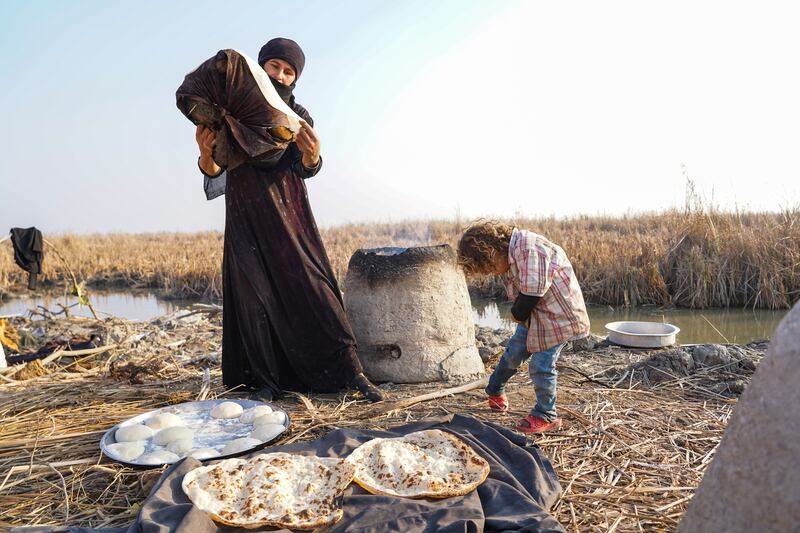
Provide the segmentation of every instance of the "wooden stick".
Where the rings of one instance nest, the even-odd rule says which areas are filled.
[[[95,355],[105,352],[118,347],[118,344],[111,344],[105,346],[91,349],[77,350],[65,350],[61,349],[57,350],[50,355],[40,360],[43,367],[61,357],[73,357]],[[5,374],[15,372],[22,368],[25,365],[14,365],[0,369],[0,374]]]
[[[79,350],[60,350],[54,353],[42,360],[42,364],[45,365],[61,357],[76,357],[81,356],[96,355],[117,347],[117,344],[111,344],[102,347]]]
[[[478,380],[459,386],[446,389],[436,392],[421,395],[378,406],[372,410],[366,412],[364,416],[371,417],[390,412],[396,410],[403,409],[415,404],[469,391],[481,387],[485,387],[488,382],[488,378],[483,378]]]

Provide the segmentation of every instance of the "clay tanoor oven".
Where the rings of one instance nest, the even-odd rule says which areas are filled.
[[[476,347],[470,299],[464,275],[458,266],[455,251],[448,245],[423,247],[363,249],[356,251],[350,260],[345,285],[345,306],[358,343],[358,353],[368,377],[379,382],[412,383],[442,381],[459,383],[484,377],[484,367]]]

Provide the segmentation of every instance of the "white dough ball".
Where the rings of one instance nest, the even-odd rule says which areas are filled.
[[[187,454],[187,457],[191,457],[200,460],[208,459],[219,456],[220,454],[218,451],[212,448],[200,448],[195,450],[194,450]]]
[[[191,429],[181,426],[176,426],[163,429],[154,435],[153,440],[155,444],[163,446],[168,444],[174,441],[186,439],[190,440],[194,438],[194,433]]]
[[[144,453],[145,447],[145,441],[128,441],[126,442],[120,442],[108,445],[107,449],[122,461],[132,461]]]
[[[262,442],[266,442],[270,441],[282,433],[286,429],[282,424],[263,424],[255,427],[255,429],[251,432],[249,436]]]
[[[192,450],[193,446],[193,439],[189,438],[184,439],[179,439],[169,442],[167,446],[167,450],[181,456]]]
[[[145,441],[153,436],[154,432],[151,428],[142,424],[134,424],[121,427],[115,432],[115,440],[118,442],[126,442]]]
[[[265,405],[261,405],[247,410],[241,415],[240,420],[243,423],[248,424],[252,424],[254,420],[258,417],[272,412],[272,407]]]
[[[240,417],[243,413],[243,407],[238,403],[226,401],[216,405],[211,409],[210,414],[211,417],[220,419],[231,419]]]
[[[164,450],[160,450],[141,455],[136,462],[140,464],[157,465],[168,464],[176,461],[180,459],[178,455],[169,451]]]
[[[281,411],[274,411],[274,412],[262,415],[254,419],[253,424],[257,426],[267,424],[284,424],[286,420],[286,414]]]
[[[260,440],[253,438],[246,437],[235,439],[227,443],[222,452],[222,455],[226,455],[239,453],[259,445],[263,443]]]
[[[183,421],[179,416],[172,413],[159,413],[145,420],[145,424],[155,431],[158,431],[166,428],[185,425]]]

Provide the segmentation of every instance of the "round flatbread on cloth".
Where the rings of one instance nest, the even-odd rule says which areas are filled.
[[[196,468],[184,476],[182,489],[196,507],[208,513],[216,521],[229,526],[252,528],[269,526],[300,530],[310,530],[337,522],[343,515],[339,496],[352,481],[354,466],[343,459],[310,457],[277,452],[266,454],[261,454],[249,459],[227,459],[213,465]]]
[[[346,460],[355,466],[354,481],[369,492],[374,494],[412,498],[445,498],[467,494],[483,483],[488,476],[490,469],[488,462],[480,456],[468,445],[459,438],[440,430],[425,430],[397,438],[377,438],[363,444],[352,452]]]

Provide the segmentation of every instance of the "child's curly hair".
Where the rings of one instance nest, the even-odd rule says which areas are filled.
[[[458,261],[467,276],[483,274],[493,266],[494,258],[499,254],[507,254],[513,229],[511,225],[491,220],[479,220],[470,225],[461,237],[458,246]]]

